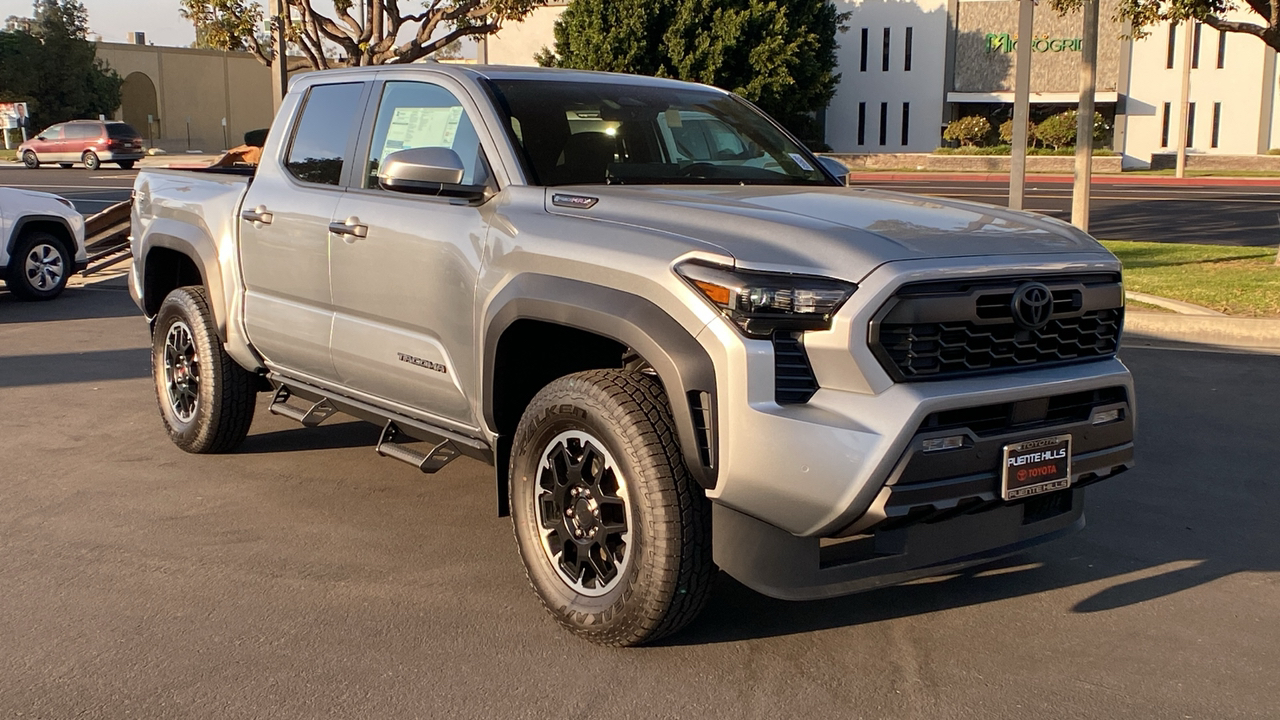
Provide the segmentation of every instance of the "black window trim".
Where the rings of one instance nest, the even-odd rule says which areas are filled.
[[[335,78],[329,82],[317,82],[307,87],[305,95],[290,120],[288,142],[276,161],[283,176],[291,183],[301,188],[331,190],[337,192],[343,192],[349,188],[354,156],[364,127],[364,119],[367,115],[370,89],[373,84],[372,79]],[[317,88],[336,85],[361,85],[361,94],[356,103],[365,110],[357,115],[357,131],[347,141],[342,170],[336,185],[311,182],[297,177],[288,167],[288,162],[300,125],[313,91]]]

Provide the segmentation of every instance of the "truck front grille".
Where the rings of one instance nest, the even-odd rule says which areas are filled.
[[[906,284],[878,313],[869,330],[871,349],[888,373],[897,381],[929,380],[1112,357],[1118,349],[1123,322],[1123,290],[1117,273],[1081,274]],[[1011,305],[1018,288],[1032,280],[1048,287],[1052,300],[1050,318],[1044,326],[1032,330],[1014,321]]]

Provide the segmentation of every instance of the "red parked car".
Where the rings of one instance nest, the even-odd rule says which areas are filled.
[[[134,128],[123,122],[88,120],[77,120],[54,125],[19,146],[18,152],[27,168],[36,169],[43,163],[56,163],[65,168],[70,167],[76,162],[83,163],[87,169],[97,170],[103,162],[113,162],[123,169],[130,169],[144,156],[143,139]]]

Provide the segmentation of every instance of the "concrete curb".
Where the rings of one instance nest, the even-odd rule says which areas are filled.
[[[1156,341],[1257,350],[1280,351],[1280,319],[1262,318],[1244,318],[1196,315],[1167,314],[1137,311],[1130,311],[1125,314],[1125,340]]]
[[[1225,317],[1227,314],[1201,306],[1185,302],[1134,291],[1126,291],[1125,295],[1127,299],[1161,307],[1183,315]]]
[[[1269,186],[1280,187],[1280,177],[1205,177],[1177,178],[1168,176],[1094,175],[1091,182],[1095,185],[1120,184],[1185,186]],[[849,173],[847,182],[851,184],[861,181],[886,181],[893,182],[916,181],[952,182],[1009,182],[1009,174],[972,172],[953,173],[915,172],[855,172]],[[1027,182],[1060,183],[1074,183],[1074,178],[1070,175],[1038,174],[1027,174]]]

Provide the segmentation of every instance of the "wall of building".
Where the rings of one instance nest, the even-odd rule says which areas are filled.
[[[124,103],[114,118],[128,121],[156,145],[172,152],[188,149],[188,119],[191,149],[215,152],[241,143],[245,132],[270,126],[274,113],[270,70],[250,54],[114,43],[97,43],[98,56],[126,80]],[[223,118],[227,123],[224,143]],[[145,119],[152,114],[150,127]]]
[[[937,147],[943,114],[947,35],[947,9],[946,0],[836,0],[837,11],[851,13],[848,32],[839,36],[838,69],[842,77],[826,114],[826,142],[836,152],[927,152]],[[910,32],[910,52],[906,43]]]
[[[1274,121],[1276,116],[1276,53],[1257,38],[1239,33],[1224,34],[1201,24],[1198,56],[1193,41],[1191,45],[1194,68],[1191,72],[1189,99],[1195,106],[1188,152],[1214,154],[1257,154],[1280,143]],[[1149,164],[1152,153],[1176,152],[1180,112],[1180,94],[1183,60],[1188,49],[1183,27],[1172,33],[1169,23],[1154,27],[1149,37],[1133,43],[1131,85],[1125,108],[1128,122],[1124,152],[1127,167]],[[1236,13],[1230,19],[1249,20],[1248,13]],[[1219,51],[1223,36],[1226,43],[1219,68]],[[1218,117],[1216,139],[1214,131],[1215,104]]]
[[[507,23],[500,32],[481,41],[480,62],[488,64],[529,66],[535,65],[534,56],[544,48],[551,48],[554,44],[553,26],[568,4],[567,0],[562,0],[535,8],[521,23]]]

